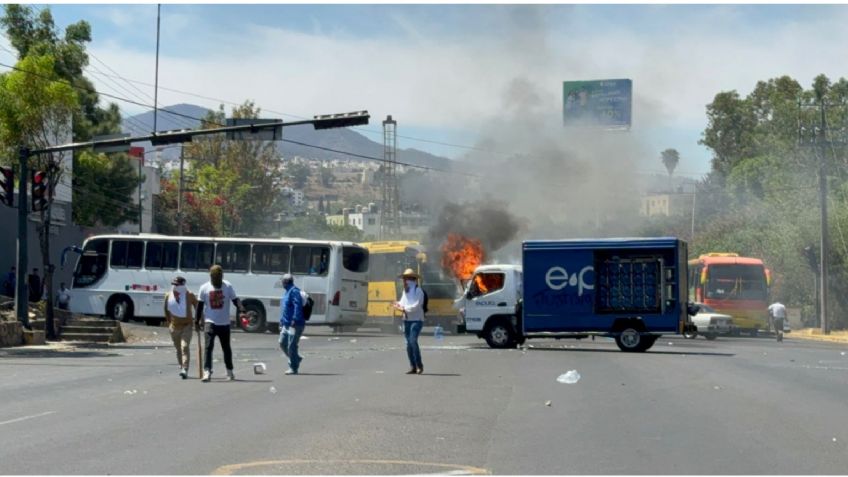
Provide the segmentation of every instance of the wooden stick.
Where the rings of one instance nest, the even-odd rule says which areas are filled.
[[[202,380],[203,370],[203,365],[202,361],[203,357],[201,340],[202,334],[199,329],[197,332],[198,337],[197,341],[198,345],[198,378]]]

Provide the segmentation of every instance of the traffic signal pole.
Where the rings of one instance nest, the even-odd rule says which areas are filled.
[[[17,267],[17,281],[15,301],[15,306],[17,319],[27,328],[29,328],[28,309],[28,285],[27,280],[28,258],[28,232],[27,227],[28,205],[27,193],[28,161],[30,154],[29,148],[21,147],[19,151],[19,176],[18,209]]]

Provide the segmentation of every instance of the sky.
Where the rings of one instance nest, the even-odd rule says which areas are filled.
[[[166,5],[161,6],[161,35],[159,69],[159,105],[190,103],[215,109],[222,101],[236,103],[251,99],[270,117],[286,119],[367,109],[372,115],[371,125],[358,129],[372,139],[381,142],[380,121],[389,113],[398,121],[399,147],[419,149],[457,159],[477,144],[485,125],[502,119],[517,81],[527,86],[554,123],[562,123],[562,81],[629,77],[633,83],[633,125],[628,133],[638,137],[649,151],[656,151],[656,172],[663,172],[659,151],[675,147],[682,156],[676,174],[697,177],[709,171],[710,150],[697,144],[706,125],[705,107],[719,91],[736,90],[745,96],[759,81],[787,74],[808,87],[819,72],[835,79],[848,75],[843,46],[848,44],[848,6],[758,5],[333,5]],[[92,25],[91,63],[88,73],[98,90],[152,105],[156,44],[156,5],[49,5],[59,28],[84,18]],[[144,107],[119,102],[125,115],[143,112]],[[13,61],[9,52],[0,48],[0,63]],[[0,47],[9,48],[8,40],[0,36]],[[116,74],[134,83],[107,76]]]

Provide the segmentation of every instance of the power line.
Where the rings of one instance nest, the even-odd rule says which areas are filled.
[[[62,83],[76,89],[98,94],[102,96],[109,97],[121,101],[150,109],[155,109],[153,106],[129,99],[107,93],[100,92],[93,88],[90,88],[73,84],[66,80],[53,78],[37,73],[3,63],[0,63],[0,66],[42,78],[50,81]],[[158,110],[172,115],[182,117],[193,120],[208,122],[199,118],[168,110],[169,109],[161,108]]]

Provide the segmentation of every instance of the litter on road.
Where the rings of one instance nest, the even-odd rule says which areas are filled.
[[[557,381],[560,383],[569,384],[575,384],[581,379],[581,375],[575,370],[569,370],[569,371],[557,377]]]

